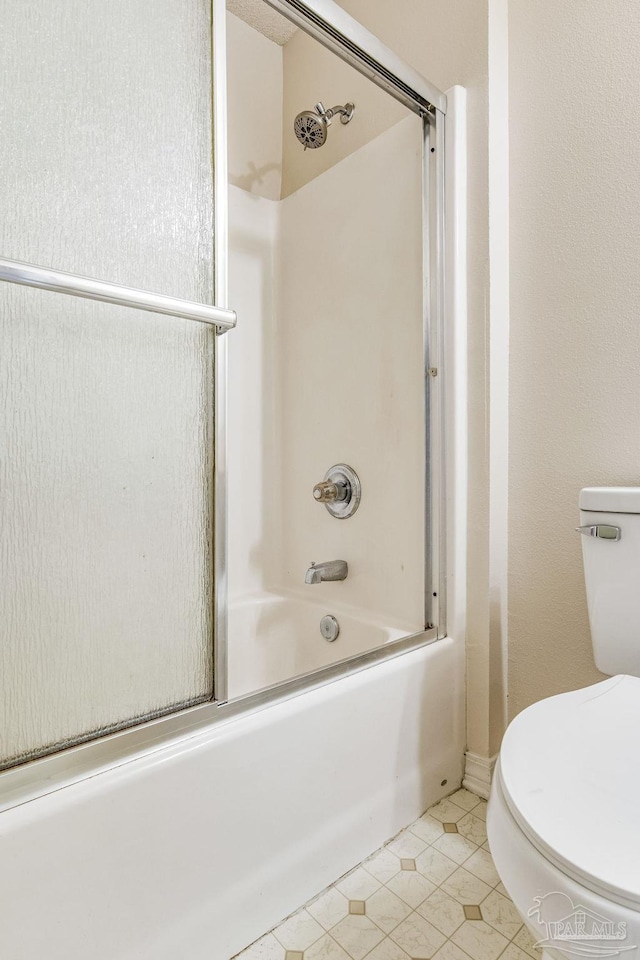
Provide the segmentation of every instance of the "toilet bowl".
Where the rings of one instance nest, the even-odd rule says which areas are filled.
[[[583,548],[591,630],[598,666],[622,665],[625,672],[583,689],[554,696],[528,707],[512,721],[505,734],[493,779],[487,819],[489,846],[501,880],[539,946],[551,957],[607,958],[620,956],[640,960],[640,651],[635,614],[640,598],[640,488],[590,489],[581,493],[581,532],[586,532]],[[610,628],[610,658],[606,634]]]

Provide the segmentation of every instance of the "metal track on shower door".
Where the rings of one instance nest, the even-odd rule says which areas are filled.
[[[412,111],[421,114],[430,113],[437,109],[444,114],[447,108],[446,95],[412,68],[336,3],[331,0],[264,0],[267,4],[285,16],[401,102]]]

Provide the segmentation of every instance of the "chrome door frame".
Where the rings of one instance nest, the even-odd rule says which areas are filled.
[[[214,493],[212,538],[214,550],[214,700],[152,720],[0,772],[0,812],[203,733],[213,726],[254,712],[442,638],[446,635],[445,580],[444,321],[444,127],[447,98],[331,0],[264,0],[419,115],[423,122],[423,287],[426,455],[425,477],[425,630],[367,652],[227,703],[227,558],[226,435],[227,337],[214,337]],[[214,302],[223,312],[227,306],[227,234],[228,228],[226,107],[225,8],[223,0],[212,0],[212,48],[214,156],[214,251],[215,257]]]

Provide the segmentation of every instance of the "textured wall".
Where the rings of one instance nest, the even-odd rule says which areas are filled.
[[[593,663],[584,592],[579,537],[575,532],[578,492],[583,485],[636,484],[640,481],[639,413],[640,405],[638,306],[640,295],[640,157],[638,146],[640,8],[623,0],[575,0],[568,2],[510,0],[511,282],[511,433],[510,438],[509,685],[511,714],[540,698],[600,679]]]

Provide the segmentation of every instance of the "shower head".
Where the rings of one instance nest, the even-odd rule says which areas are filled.
[[[314,111],[304,111],[298,114],[294,122],[294,132],[299,142],[306,148],[317,149],[326,143],[328,128],[334,116],[339,115],[342,124],[348,124],[354,115],[355,107],[353,103],[348,103],[343,106],[335,106],[326,110],[321,102],[317,102]]]

